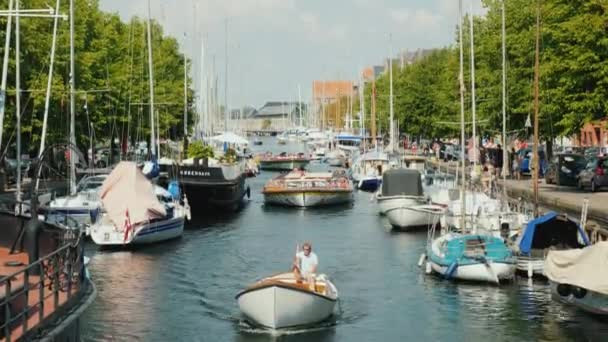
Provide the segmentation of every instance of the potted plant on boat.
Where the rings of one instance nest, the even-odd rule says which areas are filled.
[[[238,158],[237,153],[234,149],[230,148],[228,149],[227,149],[224,155],[220,157],[219,161],[222,163],[227,164],[235,164]]]
[[[196,141],[191,143],[188,147],[188,157],[194,159],[194,164],[199,166],[199,160],[203,159],[203,167],[208,167],[208,162],[210,158],[214,158],[214,151],[211,146],[207,145],[200,141]]]

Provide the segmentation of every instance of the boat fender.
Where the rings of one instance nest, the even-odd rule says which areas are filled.
[[[250,199],[251,193],[250,187],[248,186],[246,190],[246,194],[248,199]]]
[[[29,261],[32,262],[39,259],[39,238],[42,231],[44,227],[44,223],[36,218],[34,218],[27,222],[24,230],[23,245],[28,255]],[[30,275],[40,275],[40,268],[34,267],[29,270]]]
[[[565,297],[570,295],[572,291],[572,289],[571,285],[567,284],[558,284],[556,289],[559,295]]]
[[[170,182],[167,189],[169,193],[170,193],[173,199],[179,201],[181,198],[181,192],[180,187],[178,182],[174,180]]]
[[[585,297],[587,293],[587,290],[583,288],[574,286],[572,288],[572,293],[577,299],[581,299]]]
[[[456,271],[458,267],[458,265],[457,261],[455,261],[451,263],[444,274],[445,279],[449,279],[453,276]]]
[[[422,265],[426,259],[426,254],[424,253],[422,253],[419,259],[418,263],[418,267],[422,267]]]
[[[425,273],[427,274],[431,274],[432,270],[432,266],[430,262],[427,261],[426,264]]]

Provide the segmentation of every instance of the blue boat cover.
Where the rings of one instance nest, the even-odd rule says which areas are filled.
[[[528,223],[519,244],[520,251],[525,254],[529,254],[534,245],[540,245],[533,247],[540,248],[546,248],[548,244],[561,243],[569,245],[573,248],[578,247],[578,237],[576,233],[577,231],[585,245],[589,245],[589,241],[583,229],[575,222],[567,218],[567,222],[562,219],[556,220],[559,215],[552,211],[533,220]],[[542,228],[548,232],[543,232],[541,237],[543,241],[539,241],[539,234],[536,232]]]

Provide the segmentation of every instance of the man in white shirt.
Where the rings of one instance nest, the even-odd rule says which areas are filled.
[[[304,278],[308,278],[316,273],[318,264],[318,259],[316,254],[312,250],[312,246],[310,242],[305,242],[303,245],[303,251],[298,252],[295,257],[294,263],[292,268],[296,279],[301,280]]]

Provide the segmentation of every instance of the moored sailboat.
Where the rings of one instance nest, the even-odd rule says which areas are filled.
[[[187,211],[165,190],[152,184],[144,175],[134,162],[120,162],[104,182],[100,191],[104,211],[98,221],[90,227],[89,232],[92,239],[96,244],[104,246],[121,246],[154,243],[176,238],[182,236]]]

